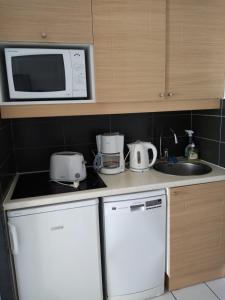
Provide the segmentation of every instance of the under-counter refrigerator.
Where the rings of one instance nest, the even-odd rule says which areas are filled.
[[[19,300],[102,300],[102,289],[99,232],[98,205],[98,199],[82,201],[65,204],[56,205],[10,211],[7,213],[8,219],[8,224],[11,247],[14,263],[16,280]]]

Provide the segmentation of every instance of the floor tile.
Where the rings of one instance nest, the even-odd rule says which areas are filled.
[[[212,281],[206,283],[210,288],[221,300],[225,300],[225,278],[220,278],[222,279],[219,279]]]
[[[166,293],[161,296],[153,298],[152,300],[175,300],[174,295],[173,297],[172,293],[167,293],[169,292]]]
[[[204,284],[200,284],[174,291],[173,294],[177,300],[218,300],[218,299],[212,291]]]

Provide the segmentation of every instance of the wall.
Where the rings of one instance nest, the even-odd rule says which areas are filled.
[[[9,253],[6,241],[6,237],[4,231],[4,227],[2,205],[3,197],[6,192],[10,182],[11,182],[12,176],[14,172],[14,164],[12,148],[11,135],[11,126],[10,121],[4,121],[0,119],[0,290],[1,300],[10,300],[14,299],[13,297],[12,288],[11,277],[9,265]]]
[[[192,112],[192,127],[195,132],[195,138],[196,144],[200,150],[200,154],[201,158],[205,160],[221,166],[225,168],[225,99],[221,103],[221,108],[217,110],[208,110],[198,111]]]
[[[171,154],[182,155],[187,140],[184,136],[184,130],[191,127],[191,111],[185,111],[183,112],[149,113],[136,114],[116,115],[86,116],[51,118],[21,119],[16,119],[12,120],[12,129],[13,147],[15,155],[16,167],[17,171],[21,172],[43,170],[49,169],[49,159],[52,152],[67,150],[82,152],[88,164],[92,164],[94,157],[92,151],[96,149],[95,136],[99,133],[119,131],[125,135],[125,143],[133,142],[139,139],[147,141],[151,141],[158,146],[160,132],[164,129],[163,147],[169,147]],[[169,127],[173,128],[179,137],[179,144],[174,146],[174,141],[168,129]],[[124,151],[127,152],[127,147]]]

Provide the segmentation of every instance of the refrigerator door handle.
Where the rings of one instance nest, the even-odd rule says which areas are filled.
[[[10,223],[8,223],[9,233],[9,234],[11,245],[12,254],[14,255],[18,255],[19,251],[19,249],[17,233],[15,225],[14,225]]]

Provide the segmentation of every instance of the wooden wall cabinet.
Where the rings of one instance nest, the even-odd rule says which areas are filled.
[[[95,58],[96,80],[96,96],[97,102],[142,102],[160,99],[163,95],[165,88],[165,44],[166,0],[109,0],[93,0],[93,21],[94,43]]]
[[[68,0],[64,1],[60,0],[0,0],[0,41],[7,42],[45,42],[80,43],[93,43],[92,28],[92,23],[91,0]]]
[[[224,93],[225,55],[225,20],[224,16],[225,8],[225,0],[205,0],[201,1],[191,0],[167,0],[167,55],[166,78],[166,88],[169,98],[181,101],[191,99],[197,100],[223,98]]]
[[[208,0],[204,1],[186,0],[126,0],[122,1],[116,0],[93,0],[93,25],[95,53],[97,102],[136,102],[164,100],[195,100],[218,99],[223,97],[224,89],[225,57],[225,20],[224,16],[225,6],[224,0]]]
[[[168,277],[169,289],[172,290],[225,276],[225,181],[208,183],[170,189],[169,204],[169,248],[169,252],[168,263],[169,261]]]

